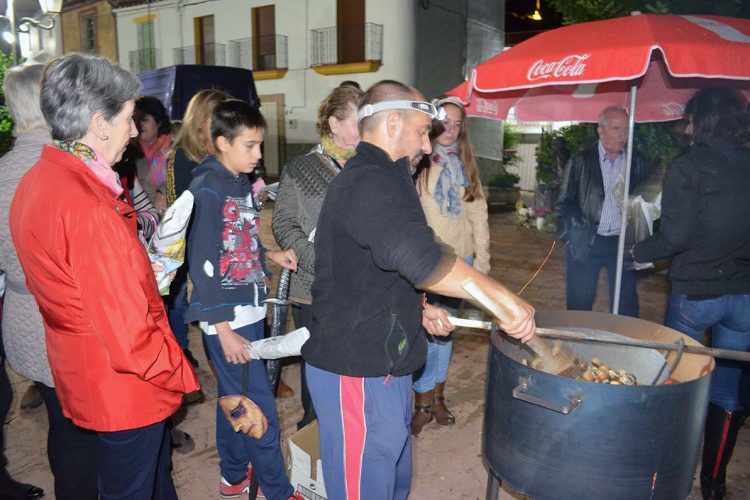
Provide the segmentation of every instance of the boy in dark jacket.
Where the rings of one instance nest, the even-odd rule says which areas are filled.
[[[266,309],[263,303],[267,292],[262,260],[264,255],[288,269],[296,270],[297,259],[293,251],[266,251],[261,244],[259,234],[259,208],[254,198],[248,175],[259,163],[266,124],[261,114],[246,102],[231,99],[218,104],[212,115],[211,136],[217,155],[208,157],[194,171],[194,178],[189,188],[194,196],[194,213],[188,240],[188,255],[190,274],[194,284],[192,299],[186,315],[186,321],[199,321],[219,380],[219,396],[243,393],[243,377],[247,377],[245,395],[256,403],[267,417],[269,429],[259,440],[236,432],[218,407],[216,436],[221,468],[220,494],[225,498],[232,498],[248,491],[250,480],[248,464],[252,460],[259,484],[267,497],[273,499],[293,498],[294,491],[286,476],[279,441],[280,432],[274,397],[267,382],[264,365],[259,361],[252,362],[244,345],[263,338]]]

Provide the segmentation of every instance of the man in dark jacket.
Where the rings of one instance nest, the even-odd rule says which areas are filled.
[[[600,269],[604,267],[607,271],[609,289],[610,309],[613,303],[616,272],[617,250],[621,219],[621,209],[627,201],[623,200],[626,163],[624,153],[628,135],[628,116],[624,109],[617,107],[608,107],[601,113],[598,128],[599,140],[597,145],[571,157],[566,166],[559,197],[555,207],[559,238],[566,246],[567,310],[591,310],[596,294]],[[622,278],[619,313],[637,318],[639,310],[635,271],[623,270]],[[648,176],[646,165],[641,155],[634,154],[631,168],[630,185],[637,186]]]
[[[312,289],[314,317],[309,341],[302,348],[310,391],[319,418],[321,454],[328,498],[407,498],[411,479],[411,374],[424,364],[427,344],[420,325],[433,335],[447,335],[452,328],[445,311],[428,305],[423,309],[423,294],[415,288],[455,297],[469,298],[461,286],[464,280],[473,280],[493,301],[504,306],[509,314],[509,323],[500,325],[511,335],[526,342],[534,335],[534,309],[495,281],[477,271],[435,241],[434,234],[428,226],[409,172],[423,155],[432,152],[428,134],[437,111],[418,91],[398,82],[386,81],[373,85],[361,99],[359,113],[361,138],[357,153],[331,182],[318,221],[315,239],[315,282]]]

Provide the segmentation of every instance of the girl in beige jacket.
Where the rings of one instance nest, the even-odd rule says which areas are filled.
[[[418,172],[416,182],[421,202],[429,225],[443,242],[453,248],[456,255],[464,258],[478,270],[486,274],[490,269],[488,212],[471,143],[464,127],[465,115],[463,106],[458,98],[449,97],[432,101],[438,107],[442,107],[446,113],[446,119],[431,132],[433,149],[428,167]],[[413,387],[416,393],[415,408],[411,425],[412,434],[418,435],[424,425],[434,419],[441,425],[453,425],[456,419],[444,404],[444,391],[452,350],[452,339],[448,337],[435,337],[428,335],[428,353],[425,365],[421,372],[416,373]],[[428,294],[428,301],[447,309],[455,315],[460,301],[456,299]]]

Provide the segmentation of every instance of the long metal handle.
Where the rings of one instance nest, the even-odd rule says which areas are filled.
[[[543,328],[536,328],[536,336],[562,340],[590,342],[641,348],[672,351],[711,356],[723,359],[730,359],[745,362],[750,362],[750,353],[732,350],[685,344],[660,342],[629,338],[602,337],[581,332]],[[488,330],[492,327],[490,322],[450,317],[450,322],[455,326]]]
[[[593,336],[582,332],[564,331],[552,329],[537,328],[537,336],[565,340],[592,342],[650,349],[673,351],[680,351],[687,353],[713,356],[717,358],[728,359],[745,362],[750,362],[750,352],[744,352],[725,349],[713,348],[685,344],[681,345],[674,343],[659,342],[629,338],[614,338]]]
[[[565,415],[570,413],[574,410],[581,404],[582,400],[581,396],[577,394],[569,399],[569,404],[565,406],[553,403],[539,397],[528,394],[529,384],[529,379],[521,378],[517,387],[513,390],[512,394],[513,398],[521,400]]]

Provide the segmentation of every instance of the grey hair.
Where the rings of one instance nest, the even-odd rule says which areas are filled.
[[[14,123],[14,134],[23,133],[36,128],[48,128],[40,107],[40,93],[42,76],[45,66],[41,64],[27,64],[10,68],[5,75],[3,87],[6,103]]]
[[[606,107],[600,114],[598,121],[598,127],[605,127],[607,124],[607,118],[610,113],[618,112],[623,113],[628,116],[627,110],[621,106],[615,105]]]
[[[386,101],[395,100],[424,100],[424,97],[415,88],[400,82],[393,80],[383,80],[371,86],[360,98],[358,108],[361,108],[368,104],[375,104]],[[362,119],[360,123],[360,132],[373,132],[377,127],[386,117],[388,113],[376,113],[373,115]],[[395,110],[400,116],[405,117],[409,113],[413,113],[413,111],[403,110]]]
[[[42,83],[41,96],[41,110],[51,130],[52,138],[58,140],[77,140],[86,135],[92,116],[99,111],[108,122],[119,113],[125,103],[136,98],[141,90],[141,84],[134,75],[105,58],[89,55],[73,53],[53,60],[46,66]]]

